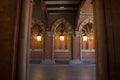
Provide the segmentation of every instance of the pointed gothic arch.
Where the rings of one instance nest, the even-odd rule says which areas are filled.
[[[71,57],[71,35],[70,34],[72,31],[73,30],[71,25],[66,19],[62,18],[58,19],[57,19],[53,24],[51,28],[51,32],[55,33],[54,34],[54,38],[52,39],[54,39],[53,44],[54,42],[54,57],[55,59],[58,58],[58,57],[63,59],[64,58],[70,59]],[[61,31],[63,28],[64,30],[64,40],[62,41],[61,42],[60,37]],[[63,54],[60,54],[61,53]],[[62,56],[63,55],[65,56]]]
[[[93,17],[89,18],[87,18],[82,21],[81,22],[79,26],[79,32],[84,26],[85,25],[90,22],[90,23],[94,24],[93,21]]]
[[[32,22],[32,26],[30,27],[34,27],[35,24],[39,25],[42,30],[45,31],[45,24],[39,19],[33,19]]]
[[[45,26],[43,22],[39,19],[33,19],[32,22],[31,31],[31,35],[30,40],[31,38],[30,44],[30,48],[36,49],[43,48],[43,41],[45,40],[41,39],[41,43],[40,41],[37,41],[37,35],[40,34],[41,34],[42,38],[43,36],[43,34],[45,30]]]
[[[55,32],[58,26],[63,22],[66,27],[67,25],[68,30],[71,31],[73,30],[72,25],[65,19],[63,18],[59,18],[61,19],[57,19],[52,25],[51,30],[53,32]]]
[[[93,18],[88,18],[83,21],[81,23],[79,27],[79,31],[80,31],[82,35],[79,37],[81,37],[80,40],[82,44],[81,43],[82,49],[88,50],[89,49],[95,49],[95,48],[94,44],[95,46],[94,41],[95,43],[94,36],[94,31],[93,26],[94,28]],[[85,34],[87,37],[87,41],[84,41],[83,38]]]

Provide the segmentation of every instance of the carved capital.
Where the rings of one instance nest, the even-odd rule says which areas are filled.
[[[47,37],[53,37],[54,36],[54,32],[46,31],[44,35]]]
[[[69,32],[69,34],[68,32],[69,36],[73,36],[73,32]]]
[[[80,31],[74,31],[74,36],[79,37],[80,37],[81,33]]]

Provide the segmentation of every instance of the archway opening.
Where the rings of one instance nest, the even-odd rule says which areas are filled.
[[[55,40],[55,44],[54,45],[55,46],[55,49],[54,50],[55,50],[55,52],[60,50],[60,51],[65,51],[65,49],[67,49],[70,46],[66,45],[67,39],[66,36],[68,36],[67,32],[68,33],[68,30],[66,28],[64,28],[65,30],[64,30],[64,35],[65,36],[64,39],[65,39],[64,44],[62,44],[63,42],[62,41],[60,41],[60,35],[61,33],[60,33],[62,29],[60,28],[60,25],[58,25],[58,23],[57,23],[57,27],[54,28],[56,29],[56,32],[54,31],[55,32],[55,38],[56,40]],[[94,43],[94,42],[91,42],[92,38],[90,37],[91,35],[90,34],[93,34],[91,33],[92,31],[90,33],[87,33],[85,30],[91,30],[91,28],[90,29],[86,29],[89,28],[88,26],[85,30],[82,30],[82,31],[80,30],[82,32],[81,38],[80,39],[82,39],[81,41],[83,41],[82,37],[83,38],[84,34],[89,34],[89,41],[87,41],[87,43],[85,43],[87,45],[87,47],[83,47],[84,45],[83,45],[84,43],[82,42],[83,44],[82,44],[82,47],[81,47],[82,49],[87,49],[85,51],[88,51],[88,49],[89,49],[94,52],[94,48],[93,48],[94,46],[90,47],[89,45],[92,43]],[[84,27],[90,24],[88,23],[84,25]],[[88,16],[88,14],[84,13],[82,13]],[[57,55],[54,55],[54,57]],[[59,49],[57,50],[57,49]],[[81,15],[81,14],[80,14]],[[93,14],[92,14],[93,15]],[[69,41],[68,42],[69,42]],[[67,47],[66,46],[67,46]],[[84,51],[84,50],[83,50]]]
[[[45,29],[44,28],[44,24],[42,23],[43,22],[38,19],[33,19],[32,22],[31,30],[30,41],[30,63],[41,63],[39,62],[43,59],[44,49],[44,33]]]
[[[102,41],[103,39],[105,43],[104,37],[101,37]],[[104,69],[104,65],[102,65],[103,70]],[[100,45],[100,47],[103,46],[105,45]],[[104,33],[104,30],[100,30],[103,31]],[[103,49],[106,50],[102,52],[104,52],[107,50]],[[102,29],[104,29],[103,27]],[[105,57],[104,55],[103,57]],[[102,59],[101,57],[100,59]],[[102,21],[101,20],[101,22],[102,22]],[[100,27],[100,29],[101,29],[101,28]],[[100,36],[101,36],[101,35],[100,34]],[[48,57],[49,57],[49,56],[48,55]],[[101,65],[100,66],[101,68]]]
[[[58,19],[53,23],[52,28],[51,28],[54,33],[54,43],[53,41],[54,45],[53,44],[54,47],[54,57],[56,64],[69,64],[69,62],[71,58],[71,37],[70,33],[72,30],[72,28],[69,22],[63,18],[59,18],[61,19]]]
[[[95,36],[94,29],[94,25],[93,18],[88,18],[84,20],[81,24],[79,30],[81,32],[80,39],[81,52],[81,56],[83,63],[91,63],[95,64],[96,61],[95,56],[95,39],[94,34]]]

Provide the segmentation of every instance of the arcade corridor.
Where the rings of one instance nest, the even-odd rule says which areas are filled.
[[[30,64],[30,74],[29,78],[30,76],[29,80],[96,80],[95,65],[96,64],[89,64],[73,65],[44,65],[34,64]]]
[[[0,80],[120,80],[120,0],[1,0],[0,5],[0,28],[1,26],[0,33],[1,31],[0,38]],[[88,59],[89,58],[96,58],[96,65],[92,65],[84,64],[85,65],[78,64],[84,59]],[[52,64],[57,60],[69,60],[70,65],[65,65]],[[31,64],[28,66],[29,61],[37,61],[47,63],[49,63],[45,65],[39,64]],[[28,76],[28,68],[30,66],[29,71],[31,76]],[[91,7],[89,6],[88,2],[90,3]],[[74,65],[78,62],[77,66]],[[91,9],[93,5],[93,10]]]
[[[77,1],[71,0],[72,1],[67,0],[59,1],[50,1],[46,0],[44,1],[34,0],[34,3],[32,7],[33,9],[31,12],[32,16],[31,20],[32,24],[29,26],[31,26],[30,45],[29,49],[30,59],[31,62],[39,62],[46,63],[51,64],[49,63],[55,64],[55,61],[62,60],[62,61],[66,61],[66,60],[70,63],[77,64],[75,63],[80,64],[82,59],[88,60],[89,58],[95,60],[95,45],[94,28],[93,11],[92,7],[91,0],[86,0],[82,6],[83,7],[79,7],[77,6],[82,4],[82,1],[76,0]],[[48,12],[47,16],[45,13],[43,14],[44,11],[48,11]],[[79,20],[75,22],[75,19]],[[59,9],[57,5],[61,6],[59,7]],[[43,9],[41,8],[45,7],[45,9]],[[75,13],[79,12],[79,14],[77,14]],[[59,3],[63,3],[62,5]],[[77,19],[77,15],[79,16]],[[63,6],[63,8],[60,7]],[[59,12],[56,11],[60,10],[59,11]],[[63,13],[60,12],[63,11]],[[70,5],[68,6],[65,5]],[[72,5],[77,5],[75,6]],[[72,8],[73,10],[70,9]],[[46,22],[43,21],[48,21]]]

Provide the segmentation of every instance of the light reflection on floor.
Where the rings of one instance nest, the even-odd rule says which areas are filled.
[[[95,64],[89,64],[73,65],[48,65],[34,64],[30,64],[30,80],[96,80],[95,68]]]

